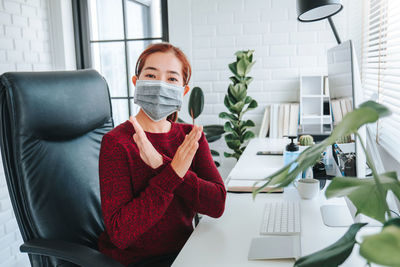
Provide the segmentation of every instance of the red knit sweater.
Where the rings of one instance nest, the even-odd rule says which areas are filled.
[[[223,182],[214,162],[204,133],[199,140],[199,147],[195,155],[191,166],[183,178],[179,177],[172,168],[170,163],[177,149],[182,143],[186,134],[190,132],[193,126],[189,124],[172,123],[170,131],[166,133],[156,133],[144,132],[155,148],[163,157],[163,165],[156,169],[152,169],[140,157],[138,148],[132,137],[135,132],[133,125],[127,120],[106,134],[102,139],[99,162],[99,168],[101,199],[101,204],[105,226],[105,230],[100,236],[98,242],[99,250],[125,265],[156,255],[178,252],[183,246],[193,230],[192,220],[196,212],[214,217],[220,217],[223,213],[225,204],[226,192]]]

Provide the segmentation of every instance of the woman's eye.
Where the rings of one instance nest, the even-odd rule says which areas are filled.
[[[151,78],[155,78],[155,75],[151,74],[146,74],[145,77]]]
[[[175,82],[179,81],[175,78],[174,77],[170,77],[169,80]]]

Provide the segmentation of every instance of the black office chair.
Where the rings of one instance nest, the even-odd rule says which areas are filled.
[[[124,266],[96,250],[98,237],[104,229],[101,210],[98,169],[98,160],[102,136],[113,128],[112,113],[107,83],[100,74],[93,70],[76,71],[36,72],[8,72],[0,76],[1,150],[7,184],[12,204],[24,243],[19,250],[28,253],[32,267],[66,267],[77,266],[98,267],[102,266],[119,267]]]

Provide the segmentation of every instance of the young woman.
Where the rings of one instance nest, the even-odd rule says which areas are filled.
[[[132,79],[136,87],[134,100],[141,108],[139,113],[104,135],[101,145],[99,165],[101,204],[105,226],[105,231],[100,235],[98,244],[101,252],[128,266],[170,266],[185,243],[193,230],[192,221],[196,212],[217,218],[223,214],[225,204],[226,192],[223,182],[210,153],[209,147],[201,126],[177,123],[177,111],[181,108],[183,96],[189,91],[188,85],[191,74],[191,67],[186,57],[181,50],[168,43],[158,43],[149,46],[140,56],[137,62],[135,75]]]

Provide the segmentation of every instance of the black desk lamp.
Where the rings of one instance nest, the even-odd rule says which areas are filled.
[[[339,45],[341,41],[335,27],[331,17],[339,12],[343,9],[343,5],[342,5],[340,0],[297,0],[297,6],[298,20],[302,22],[311,22],[321,20],[327,18],[333,32]]]

